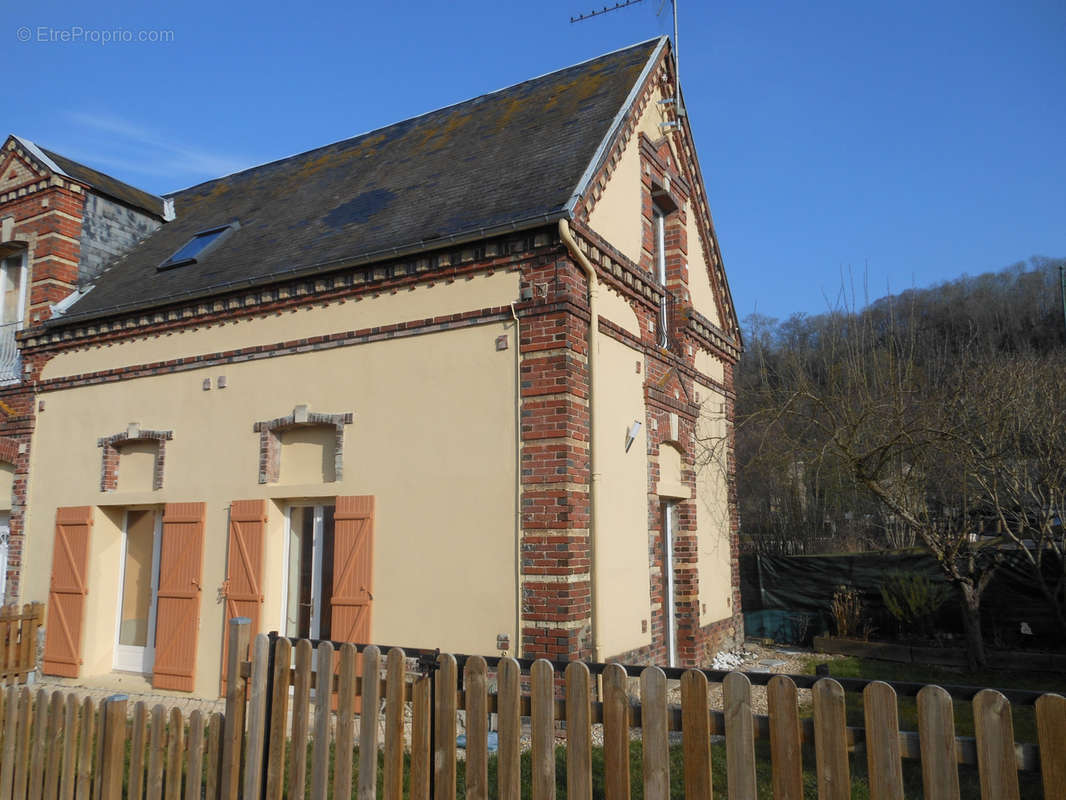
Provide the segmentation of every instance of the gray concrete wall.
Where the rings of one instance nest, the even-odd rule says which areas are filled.
[[[131,249],[144,238],[163,225],[160,220],[142,211],[133,209],[88,190],[86,197],[82,230],[78,284],[83,286],[92,282],[111,262]]]

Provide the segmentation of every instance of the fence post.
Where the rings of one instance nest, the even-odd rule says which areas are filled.
[[[269,680],[272,674],[270,667],[270,640],[266,635],[258,634],[255,640],[252,658],[251,686],[248,693],[247,732],[245,747],[245,783],[243,797],[253,800],[260,798],[263,788],[263,766],[264,744],[267,730],[266,719],[269,691]]]
[[[245,712],[246,678],[240,675],[240,664],[246,658],[249,643],[251,620],[246,617],[236,617],[229,620],[228,631],[229,640],[226,702],[220,787],[221,800],[238,800],[240,788],[240,764]]]
[[[263,748],[267,757],[263,757],[260,782],[260,796],[263,800],[267,797],[268,775],[268,750],[273,726],[274,698],[274,690],[277,642],[280,634],[276,631],[269,631],[268,636],[267,675],[265,715],[263,724],[264,734],[267,739],[267,746]]]
[[[101,749],[101,765],[100,800],[122,800],[123,781],[125,765],[125,751],[128,695],[118,694],[109,697],[105,700],[100,711],[103,722],[103,731]]]

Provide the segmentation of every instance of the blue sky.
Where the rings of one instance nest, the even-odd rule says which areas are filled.
[[[942,1],[768,3],[756,0],[726,4],[680,0],[680,51],[682,84],[738,314],[820,313],[837,300],[843,282],[856,287],[857,300],[1006,266],[1034,255],[1066,257],[1066,5],[1060,0],[1022,0],[1012,3]],[[655,0],[574,25],[569,16],[603,6],[603,0],[440,3],[170,3],[15,3],[5,0],[0,35],[9,42],[4,128],[159,194],[357,134],[671,31],[669,3]],[[142,35],[170,42],[104,42],[106,36]]]

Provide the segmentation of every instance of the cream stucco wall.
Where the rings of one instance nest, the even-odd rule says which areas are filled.
[[[634,133],[627,144],[600,197],[589,216],[589,226],[638,265],[641,261],[643,225],[641,206],[641,180],[639,146],[640,137]],[[689,289],[693,307],[714,323],[721,325],[708,271],[708,261],[700,238],[697,217],[691,206],[691,202],[686,202],[686,229],[688,252]],[[636,129],[654,142],[663,137],[661,124],[667,121],[666,108],[658,103],[664,96],[657,87],[639,120]],[[668,140],[675,167],[678,156],[673,136]]]
[[[716,325],[721,325],[708,270],[708,262],[699,233],[697,218],[689,201],[686,205],[686,227],[689,282],[688,286],[693,307]]]
[[[83,674],[110,671],[114,644],[123,509],[167,502],[205,501],[207,505],[196,693],[210,696],[217,692],[224,613],[219,590],[225,578],[228,506],[233,499],[270,498],[264,585],[263,630],[280,626],[285,543],[283,513],[289,501],[353,494],[375,495],[373,639],[468,652],[493,652],[498,632],[517,642],[515,596],[515,399],[513,350],[496,351],[495,337],[514,334],[509,324],[492,324],[427,335],[44,393],[33,444],[22,601],[46,601],[51,562],[55,511],[59,506],[98,506],[90,556]],[[298,403],[322,413],[354,412],[354,422],[345,428],[343,481],[258,485],[258,438],[252,423],[289,414]],[[98,437],[124,430],[130,422],[174,432],[167,446],[164,490],[101,493]],[[282,480],[299,480],[315,471],[306,458],[282,473]],[[164,345],[141,342],[120,363],[146,357],[146,350]],[[203,379],[227,375],[227,389],[202,390]],[[285,338],[268,319],[261,332],[265,338]],[[354,317],[371,302],[336,307]],[[87,371],[71,358],[63,369]],[[202,349],[222,349],[212,338]]]
[[[612,289],[604,283],[600,283],[597,300],[598,308],[598,315],[618,325],[639,339],[641,335],[639,319],[629,303],[623,296]]]
[[[632,136],[626,146],[599,199],[589,215],[589,226],[603,237],[634,263],[640,263],[643,228],[641,208],[641,182],[639,148],[639,137]]]
[[[719,392],[707,386],[697,384],[701,399],[700,412],[697,422],[696,512],[700,584],[701,626],[732,616],[732,582],[728,506],[728,483],[723,461],[723,446],[726,427],[721,409],[724,399]]]
[[[519,273],[499,271],[492,274],[480,274],[449,282],[418,285],[395,293],[321,304],[313,304],[258,316],[185,328],[176,331],[66,351],[49,360],[42,373],[42,380],[134,365],[164,361],[180,357],[235,350],[253,346],[435,317],[508,304],[519,298]]]
[[[697,349],[695,356],[695,366],[698,371],[723,385],[725,378],[724,369],[724,362],[720,359],[701,349]]]
[[[598,536],[595,565],[601,612],[596,631],[602,658],[651,644],[651,609],[648,552],[647,506],[648,478],[647,443],[643,429],[627,453],[625,449],[626,432],[633,422],[645,420],[643,374],[636,373],[635,362],[641,360],[641,354],[602,334],[598,340],[596,412],[599,416],[597,423],[597,470],[601,476],[597,491]],[[642,621],[647,621],[648,632],[642,631]]]

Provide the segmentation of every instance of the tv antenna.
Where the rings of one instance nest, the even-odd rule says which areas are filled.
[[[677,0],[669,0],[673,14],[673,55],[675,79],[675,88],[674,97],[659,101],[664,105],[673,105],[675,109],[675,119],[660,125],[665,131],[679,130],[681,126],[681,119],[686,113],[681,102],[680,89],[678,46],[678,19]],[[621,0],[613,6],[605,6],[601,9],[580,14],[576,17],[571,16],[570,20],[571,24],[602,16],[611,12],[621,10],[643,2],[643,0]],[[658,13],[660,13],[668,0],[663,0]]]

